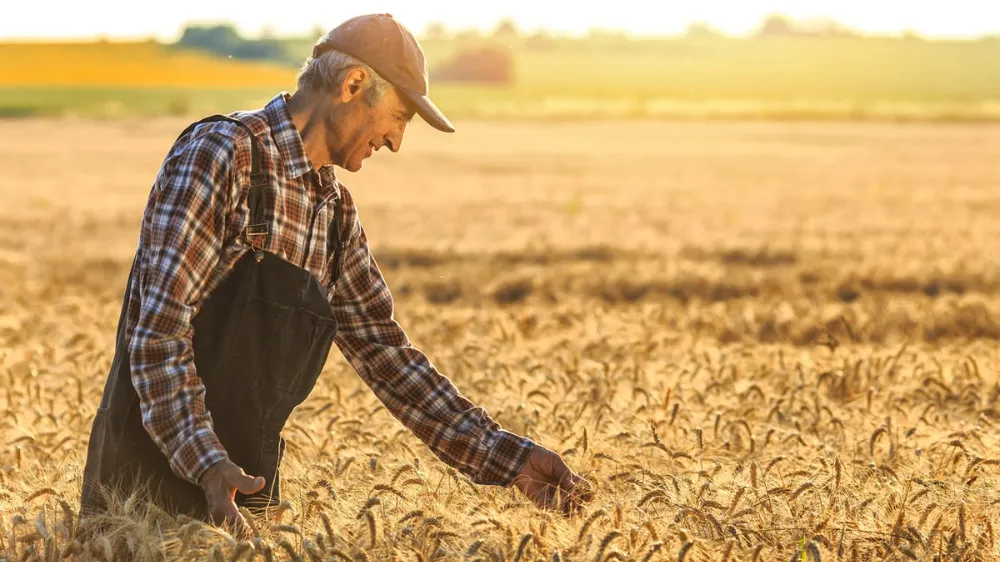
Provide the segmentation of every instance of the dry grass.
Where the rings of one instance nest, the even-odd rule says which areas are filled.
[[[375,157],[360,175],[347,176],[409,332],[448,376],[506,426],[554,447],[597,486],[598,496],[582,514],[569,518],[538,512],[513,491],[473,487],[448,470],[386,413],[335,351],[316,390],[286,427],[288,503],[272,521],[255,521],[259,536],[244,544],[198,523],[165,517],[124,498],[109,534],[88,542],[73,540],[83,452],[113,350],[114,324],[148,186],[166,147],[185,123],[174,121],[100,123],[36,120],[0,123],[0,510],[0,559],[105,559],[123,549],[137,559],[450,560],[997,560],[1000,501],[998,327],[1000,132],[996,127],[773,124],[628,124],[548,125],[459,123],[460,134],[447,137],[416,125],[400,155]]]

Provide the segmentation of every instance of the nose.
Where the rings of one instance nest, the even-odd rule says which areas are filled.
[[[395,129],[384,136],[385,144],[392,152],[397,153],[401,146],[406,125],[402,124],[398,129]]]

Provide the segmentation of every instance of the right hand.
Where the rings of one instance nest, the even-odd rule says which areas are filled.
[[[227,459],[211,466],[202,476],[200,484],[206,496],[209,516],[212,523],[216,525],[229,525],[233,527],[235,532],[245,539],[251,534],[249,525],[235,504],[235,495],[237,491],[247,495],[260,491],[265,485],[265,479],[261,477],[253,477],[248,475],[236,464]]]

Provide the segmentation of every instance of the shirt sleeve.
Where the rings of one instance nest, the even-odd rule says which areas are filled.
[[[335,341],[347,360],[393,416],[425,443],[438,458],[465,475],[474,483],[509,487],[534,443],[530,440],[502,429],[483,408],[476,406],[460,393],[450,380],[439,372],[422,351],[414,347],[394,317],[392,296],[371,253],[363,227],[355,221],[355,235],[346,250],[341,274],[331,303],[338,323],[338,331]]]
[[[219,259],[224,236],[226,207],[232,182],[233,139],[221,133],[211,132],[197,137],[168,156],[155,183],[146,208],[140,240],[140,259],[137,273],[140,311],[129,349],[132,381],[139,397],[143,426],[167,459],[174,473],[195,485],[210,466],[228,456],[214,430],[211,417],[205,405],[205,388],[196,371],[193,354],[192,321],[210,273]]]

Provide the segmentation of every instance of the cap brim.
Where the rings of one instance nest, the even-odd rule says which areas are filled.
[[[440,131],[447,132],[455,132],[455,128],[451,122],[431,100],[427,95],[409,91],[403,88],[397,88],[398,91],[403,94],[412,105],[418,115],[419,115],[429,124]]]

